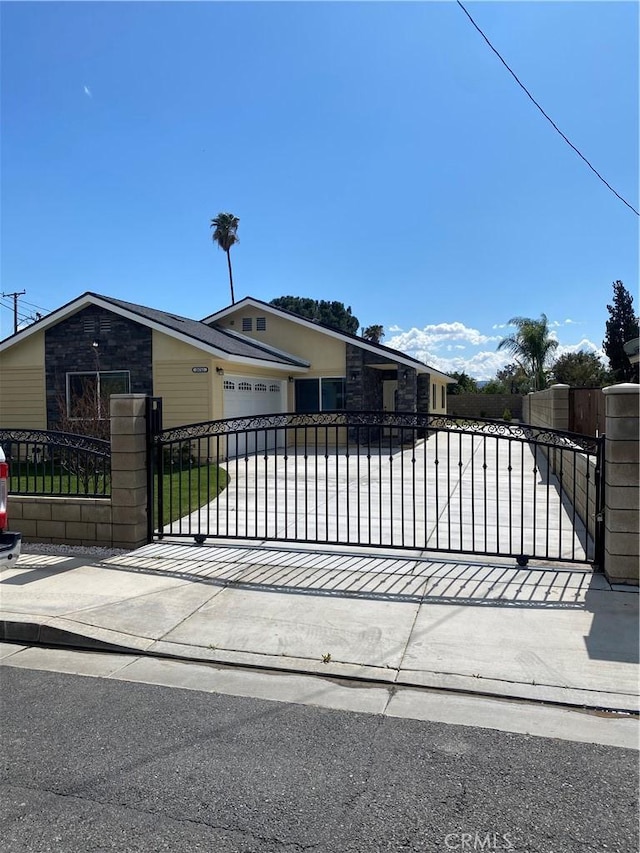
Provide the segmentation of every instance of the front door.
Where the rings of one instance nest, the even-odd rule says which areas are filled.
[[[398,384],[397,380],[383,380],[383,410],[386,412],[393,412],[397,410],[397,392]]]

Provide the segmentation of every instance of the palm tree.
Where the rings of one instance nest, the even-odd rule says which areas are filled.
[[[550,338],[548,323],[546,315],[542,314],[539,320],[523,317],[516,317],[509,320],[509,325],[515,326],[517,331],[513,334],[502,339],[498,345],[498,349],[505,349],[514,356],[517,363],[533,381],[534,390],[542,390],[546,385],[546,378],[545,367],[548,363],[551,355],[558,345],[558,341]]]
[[[382,325],[378,324],[374,324],[365,328],[362,333],[362,337],[375,343],[380,343],[382,338],[385,336],[384,330]]]
[[[225,251],[227,256],[229,274],[231,297],[231,304],[235,303],[231,261],[230,258],[230,250],[233,245],[239,242],[237,235],[237,230],[239,223],[239,218],[230,213],[219,213],[215,218],[211,220],[211,227],[215,229],[212,235],[212,241]]]

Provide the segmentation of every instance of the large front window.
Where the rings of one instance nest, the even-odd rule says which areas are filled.
[[[100,372],[72,373],[67,374],[67,414],[69,418],[86,419],[100,419],[109,417],[109,399],[112,394],[130,393],[130,380],[129,371],[98,371]]]
[[[295,383],[295,411],[299,413],[336,410],[343,410],[345,405],[345,378],[317,378],[315,379],[298,379]]]

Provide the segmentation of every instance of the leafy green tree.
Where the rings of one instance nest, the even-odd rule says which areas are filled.
[[[478,386],[476,380],[469,376],[464,372],[453,372],[448,375],[457,381],[455,385],[451,384],[447,386],[447,394],[457,395],[465,393],[478,393]]]
[[[609,374],[597,355],[591,352],[578,351],[573,353],[567,353],[559,357],[552,366],[553,377],[556,382],[569,385],[573,387],[601,387],[609,382]]]
[[[237,235],[237,231],[239,223],[239,218],[230,213],[219,213],[211,222],[210,227],[214,228],[212,239],[214,243],[217,243],[218,247],[224,250],[227,256],[230,287],[232,304],[235,303],[232,268],[230,256],[230,250],[232,246],[239,242]]]
[[[546,369],[553,353],[558,345],[557,340],[551,338],[546,315],[542,314],[539,320],[523,317],[515,317],[509,320],[509,324],[516,327],[516,332],[502,339],[498,345],[499,350],[504,349],[514,356],[516,363],[531,381],[534,391],[545,389],[547,382]]]
[[[609,318],[606,323],[606,335],[603,344],[604,351],[608,358],[613,378],[619,382],[637,381],[637,365],[632,365],[624,349],[624,344],[638,337],[639,333],[638,319],[633,310],[633,298],[619,279],[613,283],[613,303],[607,306]]]
[[[290,296],[282,296],[271,300],[270,304],[308,319],[355,335],[360,325],[357,317],[352,314],[351,306],[345,307],[344,303],[336,301],[328,301],[302,297]]]
[[[362,337],[375,343],[380,343],[385,334],[383,326],[379,324],[375,324],[365,328],[362,333]]]
[[[492,394],[527,394],[532,388],[532,381],[520,365],[516,363],[512,363],[507,365],[502,369],[497,371],[496,377],[488,382],[482,389],[483,393]]]

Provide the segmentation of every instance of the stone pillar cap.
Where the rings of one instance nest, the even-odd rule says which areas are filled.
[[[613,394],[638,394],[640,391],[640,385],[633,383],[622,383],[615,385],[606,387],[602,389],[604,395]]]

